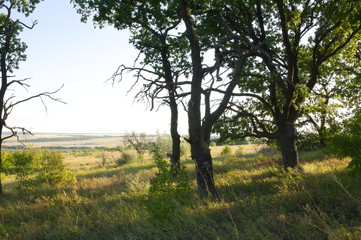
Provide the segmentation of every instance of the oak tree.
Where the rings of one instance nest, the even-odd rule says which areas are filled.
[[[247,0],[245,1],[226,1],[221,19],[229,29],[229,35],[239,37],[256,53],[252,61],[253,66],[249,68],[239,86],[238,102],[233,102],[229,107],[231,114],[223,118],[223,123],[219,124],[215,130],[225,139],[252,136],[261,138],[276,139],[279,143],[282,152],[284,168],[299,168],[298,152],[296,147],[297,129],[296,125],[305,111],[305,105],[310,96],[318,87],[327,73],[321,69],[327,66],[334,67],[333,58],[342,57],[347,62],[349,56],[354,56],[360,36],[361,24],[361,1],[326,1],[312,0],[300,1],[296,0],[292,1],[275,0],[271,1]]]

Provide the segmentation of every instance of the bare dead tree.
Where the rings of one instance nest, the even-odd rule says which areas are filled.
[[[145,133],[137,133],[134,131],[133,131],[129,133],[127,131],[124,137],[126,142],[132,146],[136,150],[139,155],[144,155],[145,152],[147,148],[148,142],[149,144],[149,139]]]

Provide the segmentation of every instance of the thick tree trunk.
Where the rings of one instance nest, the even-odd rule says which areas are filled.
[[[279,128],[279,132],[280,134],[279,139],[282,153],[283,165],[285,169],[291,168],[294,169],[300,169],[299,161],[298,152],[296,144],[296,129],[294,123],[283,123]]]
[[[220,194],[216,188],[215,185],[213,173],[212,157],[211,156],[210,150],[207,144],[199,142],[195,143],[192,143],[191,146],[192,157],[195,162],[196,168],[196,177],[198,188],[199,193],[202,198],[208,198],[210,197],[215,198],[219,198]]]

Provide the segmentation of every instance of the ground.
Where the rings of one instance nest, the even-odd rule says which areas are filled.
[[[0,200],[0,239],[155,239],[315,239],[361,239],[361,190],[361,176],[352,174],[346,169],[349,159],[339,160],[318,151],[300,153],[304,173],[294,172],[285,172],[280,164],[281,155],[276,151],[259,145],[231,146],[233,152],[229,155],[221,155],[224,146],[212,147],[216,184],[223,196],[217,201],[198,199],[194,177],[194,166],[191,160],[185,158],[181,160],[191,180],[190,204],[180,205],[166,216],[160,218],[154,217],[144,205],[144,199],[147,199],[150,181],[158,171],[150,154],[142,161],[117,166],[116,161],[120,155],[119,151],[109,150],[62,150],[67,168],[75,175],[75,182],[53,185],[44,184],[26,192],[19,192],[13,188],[17,185],[12,176],[4,178],[5,194]],[[171,203],[165,201],[159,206],[166,206]]]

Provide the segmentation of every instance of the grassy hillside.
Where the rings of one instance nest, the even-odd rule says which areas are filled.
[[[117,168],[114,162],[118,156],[116,152],[87,151],[67,152],[65,161],[68,167],[76,176],[76,182],[68,185],[41,186],[30,192],[20,193],[11,188],[14,184],[11,178],[5,179],[5,187],[6,195],[0,199],[0,239],[221,239],[361,239],[361,176],[350,176],[345,168],[349,160],[341,161],[325,156],[320,152],[301,153],[301,159],[305,173],[285,173],[279,165],[280,155],[272,151],[259,150],[261,153],[253,152],[254,146],[245,146],[241,156],[237,146],[233,148],[233,155],[220,155],[222,147],[213,148],[216,182],[223,195],[222,199],[216,202],[197,198],[194,181],[191,195],[192,203],[175,210],[169,219],[152,217],[142,203],[150,185],[149,181],[158,171],[150,157],[142,163],[131,163]],[[194,180],[194,167],[191,160],[182,160],[189,174]],[[105,166],[101,166],[103,158],[107,159]]]

